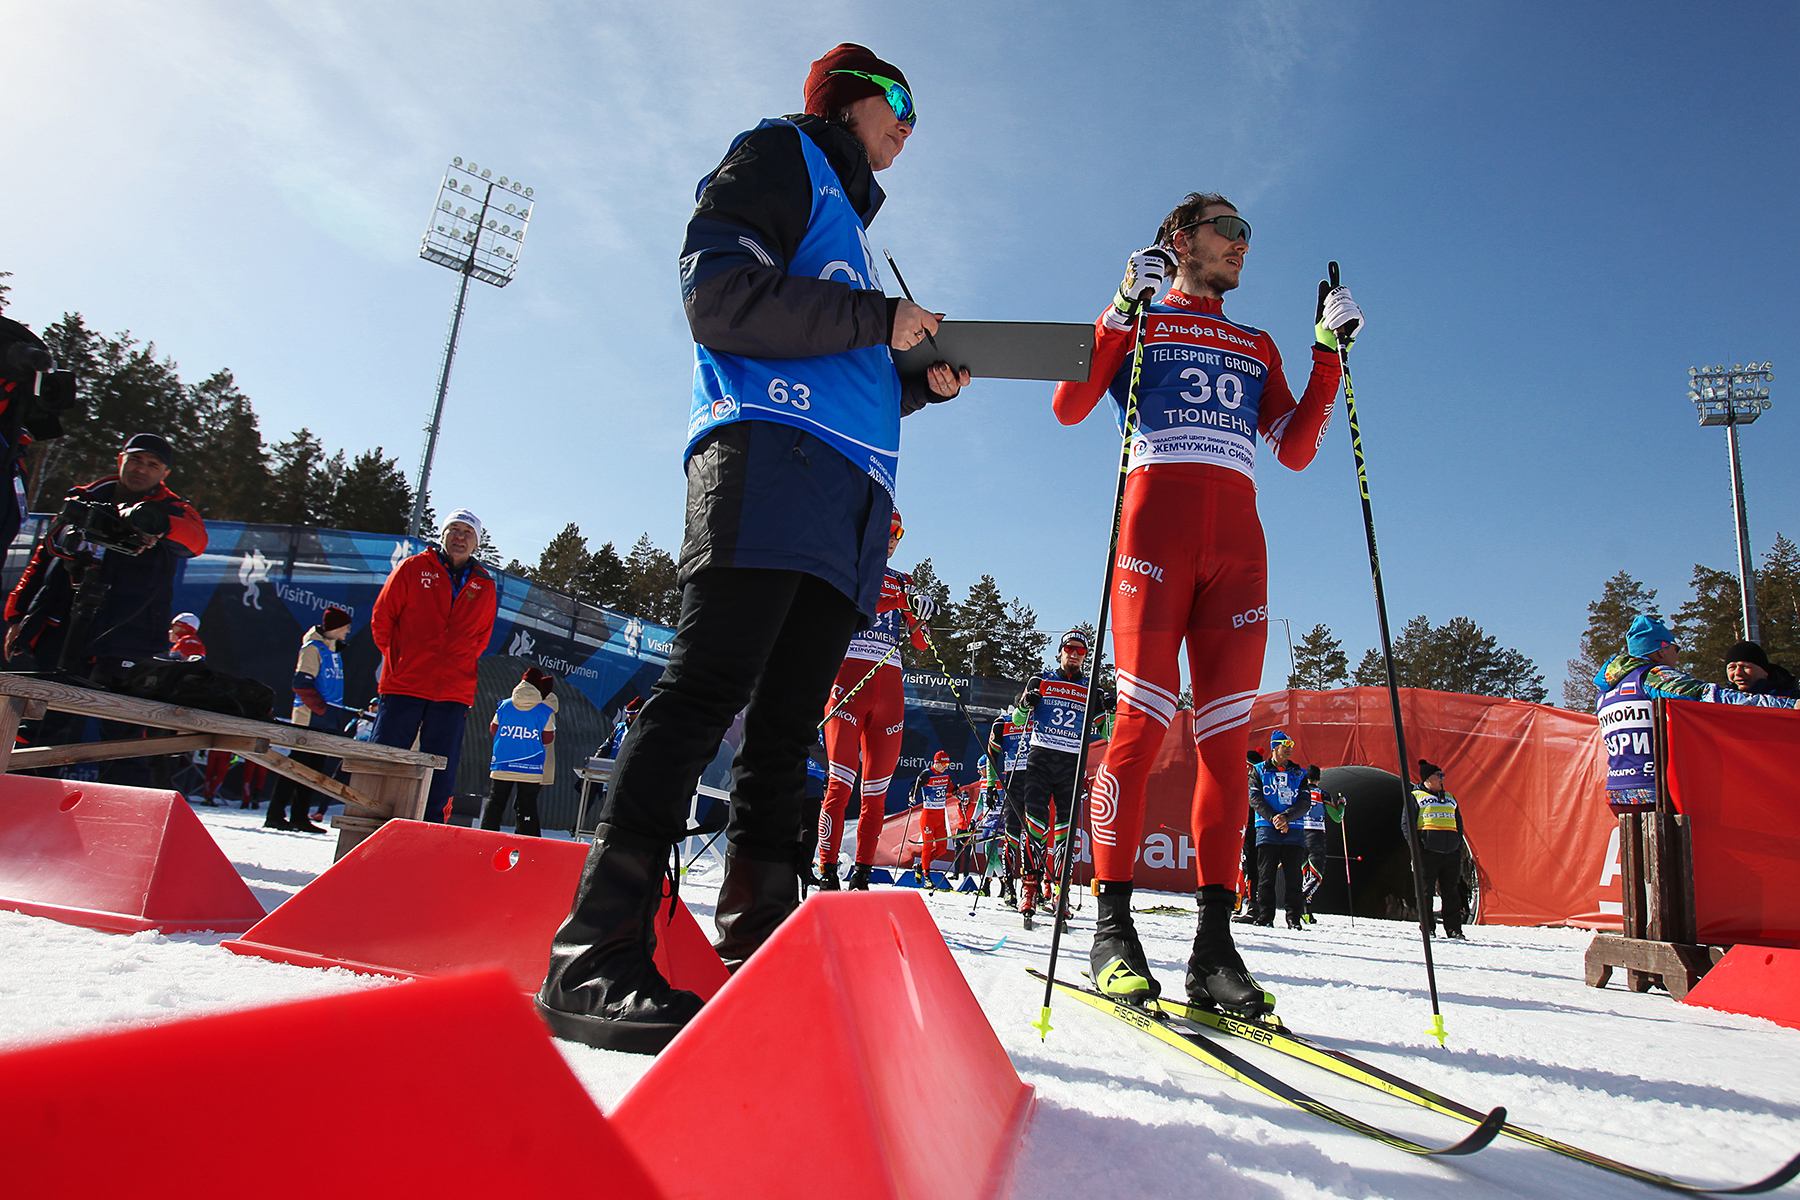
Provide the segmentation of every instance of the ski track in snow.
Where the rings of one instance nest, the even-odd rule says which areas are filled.
[[[1481,1109],[1504,1103],[1515,1123],[1650,1170],[1719,1183],[1749,1182],[1800,1152],[1800,1030],[1675,1003],[1666,994],[1588,989],[1581,981],[1587,931],[1473,926],[1469,943],[1433,942],[1450,1047],[1441,1051],[1426,1032],[1429,1010],[1416,925],[1328,916],[1308,932],[1234,927],[1246,961],[1273,992],[1290,1027]],[[1391,1150],[1269,1099],[1067,997],[1057,1000],[1047,1041],[1034,1029],[1043,989],[1024,969],[1045,966],[1050,935],[1047,923],[1028,933],[992,900],[937,893],[925,902],[945,935],[984,947],[1009,934],[998,952],[950,948],[1022,1077],[1037,1088],[1038,1107],[1019,1160],[1012,1194],[1023,1199],[1109,1195],[1220,1195],[1256,1200],[1309,1197],[1625,1197],[1657,1191],[1503,1137],[1476,1155],[1438,1162]],[[109,934],[0,911],[0,1048],[402,983],[343,971],[301,968],[228,953],[219,934]],[[265,907],[273,908],[329,866],[335,838],[263,830],[256,811],[195,809]],[[1469,1127],[1229,1038],[1228,1046],[1323,1100],[1383,1127],[1438,1145],[1460,1138]],[[1184,915],[1140,913],[1138,920],[1152,966],[1166,989],[1178,993],[1194,922],[1191,897],[1140,892],[1137,906],[1176,905]],[[652,1060],[558,1042],[564,1059],[603,1110],[612,1109]],[[1059,975],[1072,979],[1085,969],[1093,900],[1084,896],[1063,944]],[[684,882],[682,895],[708,930],[718,867],[704,858]]]

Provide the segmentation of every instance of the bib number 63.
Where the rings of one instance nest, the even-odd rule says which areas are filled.
[[[771,401],[778,404],[788,404],[795,409],[803,411],[810,408],[810,388],[805,384],[797,381],[791,382],[778,378],[773,378],[768,385],[767,394]]]

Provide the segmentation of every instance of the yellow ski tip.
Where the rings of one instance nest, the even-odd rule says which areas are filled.
[[[1040,1030],[1040,1041],[1047,1040],[1047,1035],[1053,1027],[1050,1023],[1051,1007],[1043,1006],[1040,1012],[1040,1021],[1033,1023],[1031,1027]]]
[[[1426,1032],[1437,1039],[1441,1048],[1446,1048],[1446,1040],[1447,1036],[1442,1015],[1434,1013],[1432,1026]]]

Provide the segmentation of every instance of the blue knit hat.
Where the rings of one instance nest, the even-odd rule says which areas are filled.
[[[1676,639],[1659,619],[1643,614],[1637,614],[1629,628],[1626,641],[1627,652],[1634,657],[1647,658],[1663,646],[1676,644]]]
[[[1293,739],[1282,730],[1277,729],[1272,732],[1270,738],[1270,749],[1271,753],[1279,746],[1284,743],[1290,745],[1295,744]]]

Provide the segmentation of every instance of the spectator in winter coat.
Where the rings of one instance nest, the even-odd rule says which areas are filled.
[[[1462,917],[1466,901],[1462,878],[1466,840],[1463,817],[1456,799],[1446,792],[1443,769],[1421,758],[1419,762],[1421,786],[1413,791],[1418,813],[1416,828],[1421,869],[1425,880],[1427,904],[1434,888],[1442,901],[1442,917],[1447,938],[1463,940]],[[1402,813],[1402,834],[1407,833],[1404,807]]]
[[[74,648],[71,669],[105,689],[136,665],[166,652],[174,582],[180,560],[203,553],[208,543],[205,522],[195,508],[164,485],[176,457],[172,445],[159,434],[141,433],[131,437],[120,451],[117,474],[71,490],[65,499],[133,511],[132,524],[144,549],[136,555],[111,550],[98,557],[98,581],[106,586],[104,598],[85,635],[86,645]],[[6,601],[3,651],[6,658],[29,649],[41,669],[55,668],[60,661],[78,581],[73,576],[75,560],[55,552],[53,539],[65,553],[78,546],[78,532],[59,518],[36,546],[20,579]],[[153,781],[145,759],[136,758],[99,763],[101,781],[145,787]],[[74,739],[85,719],[53,711],[40,724],[39,737],[47,745]],[[117,740],[141,735],[139,726],[102,720],[100,740]]]
[[[1655,617],[1638,613],[1629,627],[1625,652],[1611,658],[1595,675],[1597,713],[1607,759],[1607,797],[1610,809],[1617,815],[1654,808],[1656,799],[1653,699],[1661,697],[1764,707],[1795,708],[1800,700],[1725,688],[1697,679],[1678,668],[1680,649],[1672,633]]]
[[[557,707],[553,677],[536,667],[528,668],[508,699],[501,702],[489,726],[493,745],[490,768],[491,790],[481,812],[480,828],[499,830],[509,802],[516,803],[516,832],[522,836],[541,837],[537,803],[540,788],[553,782],[554,763],[551,757]]]
[[[375,602],[371,625],[374,640],[383,657],[379,708],[373,742],[408,749],[417,740],[420,752],[445,756],[446,766],[434,773],[423,820],[444,823],[453,792],[467,713],[476,693],[476,663],[487,647],[496,615],[498,595],[493,578],[475,556],[482,523],[469,509],[458,509],[444,521],[440,543],[404,560],[391,574]]]
[[[342,662],[342,641],[349,636],[353,620],[346,610],[332,606],[326,610],[318,624],[303,635],[292,682],[294,701],[290,721],[297,726],[339,734],[352,711],[344,707],[344,672]],[[264,822],[264,828],[314,833],[326,832],[308,819],[309,788],[284,775],[277,781]],[[298,750],[290,755],[293,762],[330,776],[334,765],[326,756]]]
[[[939,363],[918,379],[899,379],[891,353],[921,345],[939,317],[905,299],[888,299],[865,229],[885,199],[873,176],[900,155],[916,120],[905,76],[864,47],[845,44],[814,63],[805,88],[806,115],[764,122],[741,137],[702,183],[679,259],[684,304],[697,347],[686,456],[688,499],[679,574],[683,606],[668,664],[620,752],[570,916],[556,936],[538,1008],[554,1034],[607,1048],[655,1054],[700,1008],[699,996],[671,988],[652,962],[653,918],[670,849],[683,836],[694,787],[740,709],[745,712],[743,741],[735,759],[726,869],[715,911],[721,957],[734,970],[798,904],[807,751],[851,636],[874,618],[884,573],[902,412],[956,395],[968,376]]]
[[[1765,695],[1794,699],[1800,698],[1800,683],[1788,669],[1769,660],[1764,649],[1756,642],[1742,641],[1734,645],[1726,654],[1726,675],[1734,689],[1748,694]]]
[[[200,620],[195,614],[184,612],[174,617],[168,629],[169,649],[166,656],[172,659],[192,661],[204,660],[206,654],[206,648],[198,636]]]

